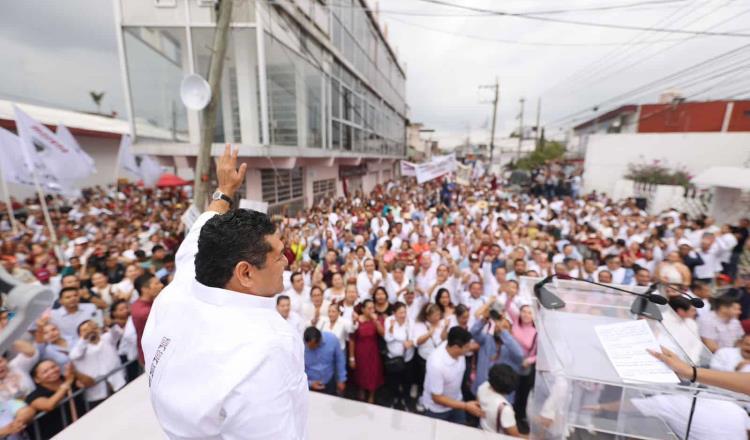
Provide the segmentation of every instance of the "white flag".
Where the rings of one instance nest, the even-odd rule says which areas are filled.
[[[67,147],[73,151],[78,157],[77,164],[85,164],[85,169],[82,165],[78,167],[81,173],[80,178],[85,178],[97,172],[94,161],[80,146],[70,131],[64,126],[64,125],[59,124],[56,131],[59,140]]]
[[[145,187],[155,187],[159,179],[162,175],[163,171],[157,159],[149,155],[136,156],[136,161],[141,163],[140,164],[141,177],[143,180]]]
[[[18,134],[24,146],[23,150],[28,164],[35,164],[41,182],[49,179],[41,176],[48,174],[62,185],[62,181],[68,181],[80,179],[83,173],[85,178],[85,168],[74,150],[65,146],[53,132],[44,125],[34,119],[14,105]],[[40,173],[39,165],[43,165],[46,172]]]
[[[140,168],[131,150],[131,145],[132,141],[130,135],[123,135],[121,139],[118,155],[118,161],[119,167],[137,176],[142,177]]]
[[[22,145],[19,137],[7,130],[0,128],[0,167],[3,179],[7,182],[22,185],[27,185],[34,186],[34,181],[31,172],[27,165],[22,149]]]

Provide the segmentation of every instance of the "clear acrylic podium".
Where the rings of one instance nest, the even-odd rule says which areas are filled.
[[[534,304],[538,349],[535,384],[527,409],[533,439],[594,438],[673,439],[684,438],[691,410],[685,410],[684,423],[680,411],[677,415],[678,421],[642,413],[644,399],[671,401],[678,408],[691,404],[698,390],[697,399],[714,399],[726,401],[737,401],[741,406],[748,402],[744,396],[716,389],[685,384],[666,384],[643,382],[623,381],[616,372],[594,330],[594,326],[643,319],[631,314],[630,308],[635,296],[578,281],[555,281],[547,285],[548,289],[566,303],[565,307],[557,310],[543,309],[534,297],[533,285],[542,279],[522,277],[520,284],[520,294]],[[646,320],[658,342],[697,366],[707,366],[711,353],[701,344],[698,335],[675,325],[679,317],[667,306],[658,306],[663,316],[662,321]]]

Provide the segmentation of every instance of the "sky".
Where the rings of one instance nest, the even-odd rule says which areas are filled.
[[[561,135],[562,129],[580,123],[624,103],[655,102],[662,91],[674,87],[690,99],[714,99],[738,96],[750,89],[748,63],[741,63],[750,56],[750,50],[740,53],[726,69],[718,65],[716,74],[704,79],[679,76],[640,94],[611,99],[652,81],[748,43],[750,37],[704,36],[576,25],[478,13],[418,0],[379,0],[380,22],[388,28],[388,37],[407,73],[407,99],[410,119],[436,131],[431,136],[445,146],[460,144],[468,137],[479,144],[489,142],[493,91],[479,86],[501,83],[496,137],[505,137],[519,126],[520,99],[525,98],[524,124],[534,126],[538,102],[541,97],[541,122],[550,136]],[[88,91],[105,91],[102,112],[124,114],[123,93],[118,61],[111,0],[28,0],[3,3],[0,19],[0,98],[55,105],[85,111],[96,111]],[[750,34],[750,4],[745,0],[444,0],[453,4],[567,20],[625,26]]]

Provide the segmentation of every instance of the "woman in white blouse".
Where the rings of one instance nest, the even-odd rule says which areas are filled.
[[[350,333],[354,331],[354,326],[351,320],[348,321],[342,318],[342,309],[340,304],[334,302],[328,307],[327,316],[320,319],[317,325],[317,327],[322,333],[323,331],[333,333],[339,340],[342,350],[345,350],[346,346],[346,342]]]
[[[419,314],[413,328],[413,340],[417,349],[415,372],[415,377],[419,390],[418,396],[422,394],[426,364],[430,354],[447,338],[447,333],[448,329],[442,317],[441,310],[437,304],[431,303],[425,305]]]
[[[325,300],[332,302],[340,302],[344,300],[345,296],[345,286],[343,280],[343,275],[337,272],[333,274],[332,279],[332,286],[325,290],[324,295]]]
[[[386,318],[384,327],[386,331],[384,337],[387,347],[387,358],[385,362],[386,382],[391,390],[393,398],[392,407],[399,409],[406,409],[410,389],[413,382],[413,362],[415,350],[412,338],[412,326],[407,317],[406,304],[397,301],[393,306],[393,315]]]

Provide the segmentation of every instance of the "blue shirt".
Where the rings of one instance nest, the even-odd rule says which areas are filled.
[[[336,372],[337,382],[345,382],[347,378],[346,374],[345,357],[340,345],[338,338],[332,333],[328,332],[322,332],[320,344],[316,349],[312,350],[305,346],[305,370],[308,380],[308,385],[318,381],[324,385],[331,381]]]
[[[476,395],[478,387],[488,380],[489,369],[496,364],[506,364],[512,367],[516,372],[520,371],[524,356],[523,350],[514,338],[507,330],[503,330],[500,334],[501,345],[499,356],[493,360],[497,352],[498,346],[494,336],[485,332],[483,328],[487,321],[482,319],[476,321],[471,330],[473,339],[480,345],[477,360],[476,379],[472,386],[472,392]]]

